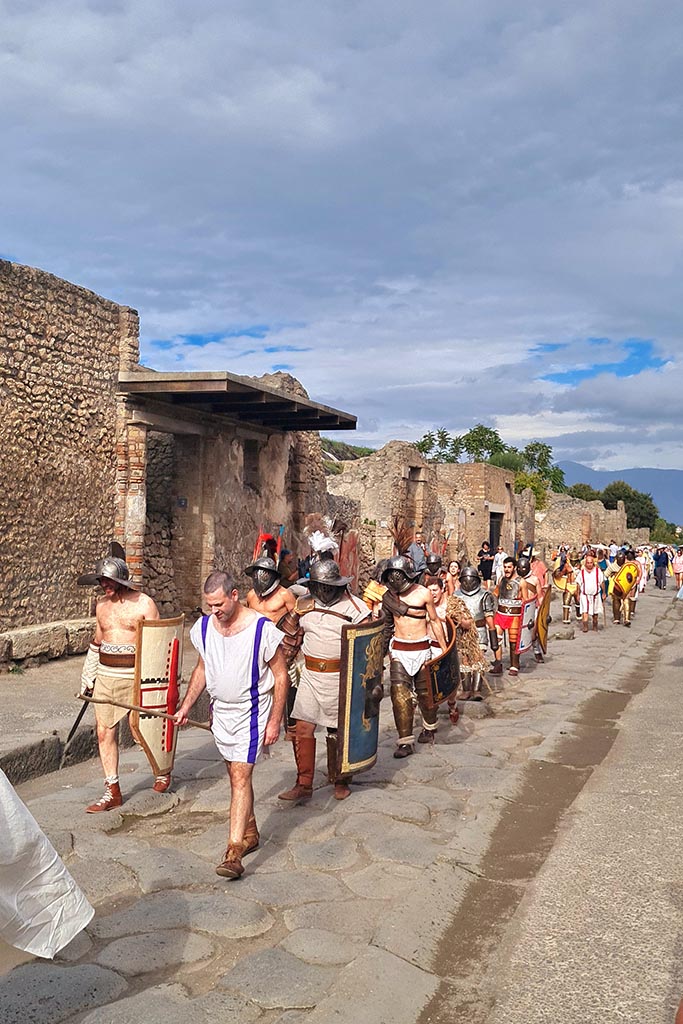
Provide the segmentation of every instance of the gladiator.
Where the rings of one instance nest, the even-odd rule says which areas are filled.
[[[528,595],[524,600],[529,600],[533,596],[536,600],[536,615],[537,615],[543,593],[540,582],[537,576],[532,573],[532,564],[530,555],[521,555],[517,561],[517,574],[526,584]],[[543,663],[544,659],[535,628],[532,643],[532,648],[536,662]]]
[[[494,625],[495,603],[493,593],[483,587],[479,571],[473,566],[465,566],[460,575],[460,586],[454,593],[465,605],[472,619],[478,635],[478,641],[481,653],[485,654],[489,647],[494,656],[494,664],[490,671],[492,675],[501,675],[503,670],[502,663],[502,653],[497,632]],[[463,675],[463,690],[475,696],[480,694],[482,678],[480,669],[473,669],[469,679],[465,673],[463,660],[461,657],[461,671]]]
[[[433,744],[437,725],[437,709],[428,707],[428,680],[425,665],[434,656],[427,625],[429,618],[433,635],[442,651],[447,649],[446,636],[429,590],[417,582],[420,575],[409,558],[401,555],[390,558],[382,576],[382,582],[388,587],[381,604],[386,621],[384,636],[384,650],[390,652],[391,701],[398,735],[398,744],[394,754],[394,758],[405,758],[415,752],[413,728],[415,704],[419,705],[423,727],[417,739],[419,743]]]
[[[568,554],[560,556],[559,563],[552,574],[558,588],[562,591],[563,623],[568,625],[571,620],[571,608],[574,603],[577,618],[580,618],[580,612],[576,574],[581,564],[581,557],[574,547]]]
[[[494,589],[498,602],[497,610],[494,618],[494,622],[500,639],[507,630],[508,634],[510,661],[509,674],[513,676],[518,675],[520,666],[520,656],[516,649],[517,642],[520,630],[522,607],[525,601],[532,599],[535,595],[535,590],[522,578],[516,574],[516,561],[511,557],[504,559],[503,568],[504,575]]]
[[[319,725],[326,727],[328,781],[334,786],[334,797],[338,800],[346,799],[351,793],[349,786],[350,776],[337,775],[337,742],[342,634],[343,625],[362,621],[371,616],[371,610],[364,602],[350,594],[347,587],[352,578],[341,576],[338,564],[331,559],[321,559],[310,566],[309,595],[297,599],[295,608],[280,620],[279,627],[286,635],[285,645],[291,659],[301,643],[304,661],[293,707],[293,746],[297,772],[295,786],[279,794],[280,801],[292,804],[304,803],[312,798],[316,748],[315,729]]]
[[[598,629],[599,612],[603,609],[602,595],[603,589],[603,573],[595,562],[595,554],[591,548],[586,553],[583,566],[577,573],[577,582],[579,587],[580,607],[582,618],[582,629],[584,633],[589,631],[589,616],[592,620],[592,630],[597,633]]]
[[[79,577],[77,583],[82,586],[99,585],[105,594],[97,600],[95,634],[87,652],[81,676],[80,694],[106,703],[95,704],[98,747],[105,780],[104,795],[85,809],[87,813],[103,812],[121,806],[123,801],[118,774],[119,761],[118,724],[128,712],[108,702],[132,703],[134,685],[137,625],[142,619],[159,620],[159,611],[150,597],[140,592],[138,585],[132,581],[121,547],[112,543],[111,550],[117,552],[97,561],[94,572]],[[153,788],[157,792],[167,792],[171,783],[171,774],[156,777]]]
[[[606,575],[610,581],[609,587],[612,597],[613,622],[620,625],[623,620],[624,627],[630,627],[634,603],[633,595],[637,590],[642,570],[640,565],[634,560],[627,560],[627,551],[619,550],[614,561],[607,566]],[[633,585],[620,586],[620,581],[629,578],[629,574]]]

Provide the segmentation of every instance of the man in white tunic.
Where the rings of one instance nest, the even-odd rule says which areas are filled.
[[[592,631],[598,631],[598,616],[603,607],[602,592],[604,577],[602,572],[595,562],[595,552],[590,548],[585,555],[584,566],[576,572],[575,577],[579,587],[580,601],[580,609],[582,620],[582,632],[588,632],[588,617],[592,615]]]
[[[348,778],[336,777],[338,716],[342,630],[345,624],[363,621],[371,615],[371,609],[361,600],[351,595],[347,588],[351,578],[341,576],[338,564],[330,559],[313,563],[310,570],[309,597],[299,598],[291,622],[292,629],[302,629],[304,662],[292,714],[296,722],[293,741],[298,777],[293,788],[278,795],[280,800],[296,804],[309,800],[312,796],[316,745],[315,734],[316,724],[327,728],[328,778],[334,786],[334,798],[341,800],[349,796]]]
[[[259,846],[259,836],[254,813],[253,768],[264,744],[272,746],[278,739],[287,695],[288,679],[285,659],[280,647],[284,634],[267,618],[241,605],[234,581],[228,573],[218,570],[211,573],[204,584],[204,598],[211,615],[205,615],[193,625],[190,636],[199,656],[184,700],[175,717],[177,725],[184,725],[192,707],[204,688],[208,690],[212,703],[212,730],[217,747],[226,764],[231,787],[230,828],[228,845],[223,861],[216,869],[217,874],[230,879],[239,878],[243,873],[242,857]]]

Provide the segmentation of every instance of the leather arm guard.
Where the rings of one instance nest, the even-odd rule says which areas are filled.
[[[493,652],[497,651],[499,647],[499,640],[497,632],[495,628],[489,628],[488,631],[489,644]]]
[[[85,696],[91,696],[93,692],[97,672],[99,665],[99,654],[100,646],[93,643],[90,643],[82,669],[80,685],[80,693]]]
[[[303,629],[300,625],[300,616],[296,612],[287,611],[277,623],[277,627],[285,634],[282,644],[286,662],[288,667],[293,664],[302,645],[303,639]]]

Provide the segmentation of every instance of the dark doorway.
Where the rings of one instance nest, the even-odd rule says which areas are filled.
[[[500,542],[503,522],[503,513],[490,512],[490,531],[489,536],[490,548],[493,553],[495,553]]]

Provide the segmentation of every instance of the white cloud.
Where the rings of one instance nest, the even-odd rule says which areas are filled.
[[[417,436],[435,424],[463,430],[477,420],[497,423],[509,441],[621,429],[638,420],[644,441],[574,442],[599,458],[659,464],[683,456],[682,444],[653,440],[680,412],[680,290],[683,230],[680,43],[683,11],[665,0],[576,3],[486,0],[474,6],[431,0],[418,6],[399,0],[330,5],[304,0],[294,4],[158,0],[0,0],[3,178],[0,205],[2,255],[46,269],[140,309],[144,340],[217,332],[252,323],[276,325],[275,342],[315,349],[311,353],[235,355],[257,346],[231,342],[153,354],[155,366],[257,373],[280,361],[291,365],[315,399],[359,413],[364,439],[380,442],[395,434]],[[568,390],[537,382],[539,357],[527,357],[538,342],[570,342],[576,363],[591,363],[589,336],[609,336],[614,356],[625,337],[649,337],[672,363],[666,374],[649,371],[625,384],[608,376]],[[567,364],[548,354],[547,369]]]

